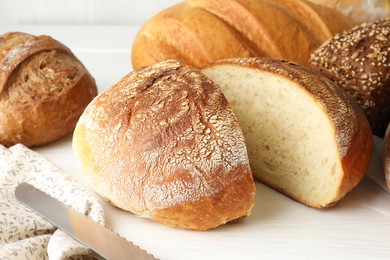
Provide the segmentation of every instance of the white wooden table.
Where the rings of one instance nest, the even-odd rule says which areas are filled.
[[[255,206],[250,216],[241,222],[225,225],[213,230],[200,232],[176,229],[138,217],[110,206],[105,206],[107,220],[112,229],[161,259],[179,260],[184,259],[355,259],[390,259],[390,194],[385,191],[381,162],[382,139],[375,139],[375,153],[367,177],[335,207],[323,210],[308,208],[259,183],[256,184]],[[10,26],[0,27],[0,34],[11,31],[20,31],[35,34],[47,34],[67,45],[84,64],[95,78],[100,92],[114,83],[131,70],[130,54],[132,42],[139,28],[138,26],[62,26],[42,25],[36,26],[24,25]],[[61,167],[64,171],[89,186],[72,152],[71,145],[72,135],[48,145],[34,149]]]

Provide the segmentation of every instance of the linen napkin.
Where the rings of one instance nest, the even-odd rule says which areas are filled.
[[[32,210],[20,203],[15,197],[14,192],[18,184],[25,181],[47,193],[97,222],[104,225],[104,214],[103,209],[97,198],[84,189],[80,183],[72,179],[67,175],[61,172],[59,168],[42,156],[22,145],[18,144],[8,149],[0,145],[0,259],[77,259],[82,259],[82,257],[91,253],[90,250],[51,224]]]

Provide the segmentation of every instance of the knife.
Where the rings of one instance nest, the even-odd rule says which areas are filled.
[[[117,234],[94,221],[86,216],[79,213],[75,210],[31,185],[23,181],[15,190],[15,197],[22,203],[35,211],[54,225],[95,252],[99,255],[107,259],[133,259],[156,260],[157,258]]]

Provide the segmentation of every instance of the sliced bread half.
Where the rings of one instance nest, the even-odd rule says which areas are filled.
[[[260,58],[250,58],[246,59],[232,59],[215,62],[201,71],[219,85],[235,111],[246,140],[250,162],[254,175],[262,182],[306,205],[319,208],[332,206],[356,186],[365,174],[372,154],[373,140],[372,134],[366,118],[357,105],[340,89],[331,81],[317,73],[294,63]]]

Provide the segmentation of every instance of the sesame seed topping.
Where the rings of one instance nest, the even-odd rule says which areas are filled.
[[[390,88],[385,86],[390,80],[390,18],[368,23],[364,23],[355,27],[348,31],[334,36],[312,53],[310,60],[311,67],[317,70],[334,81],[341,87],[351,94],[362,108],[370,122],[370,113],[375,109],[381,109],[390,98]],[[387,115],[379,116],[375,114],[375,118],[385,117],[390,118],[390,109]]]
[[[383,36],[385,35],[380,34],[376,36],[376,40],[377,39],[381,41],[387,41],[388,40],[387,37]]]
[[[358,57],[360,52],[358,51],[356,51],[352,54],[351,59],[354,60]]]

